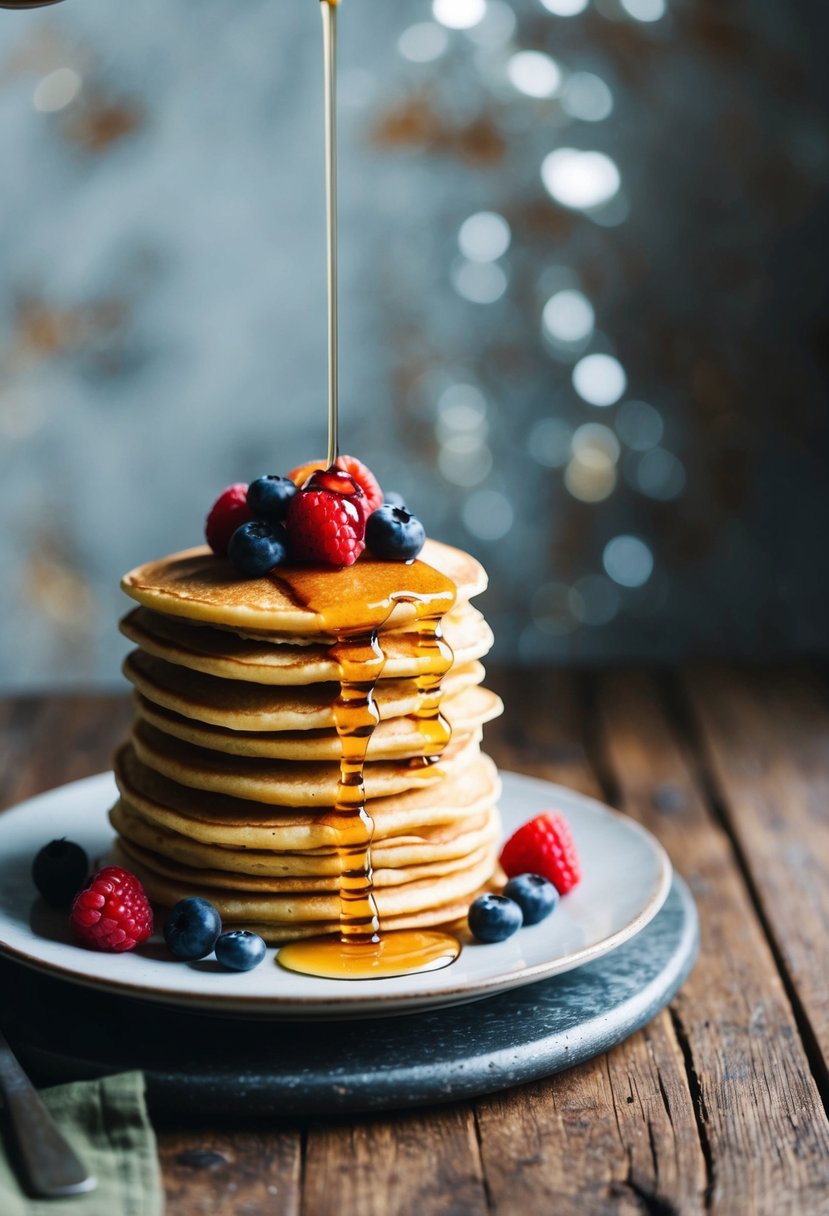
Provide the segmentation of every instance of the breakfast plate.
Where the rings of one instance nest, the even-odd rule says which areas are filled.
[[[505,836],[543,810],[554,809],[567,816],[582,863],[583,879],[545,922],[522,929],[504,943],[482,945],[461,930],[463,949],[457,961],[441,971],[365,981],[320,979],[289,972],[277,965],[273,948],[258,969],[242,974],[223,971],[213,958],[190,964],[173,961],[159,935],[133,953],[116,955],[94,952],[73,943],[65,914],[49,909],[37,895],[31,879],[31,862],[41,846],[63,835],[82,845],[93,860],[104,860],[114,836],[106,815],[117,794],[111,773],[104,773],[47,792],[0,815],[0,952],[21,963],[80,985],[208,1013],[293,1019],[383,1016],[474,1001],[572,970],[609,953],[639,933],[658,913],[669,892],[672,868],[662,846],[639,824],[590,798],[552,783],[518,774],[503,773],[503,793],[500,804]]]

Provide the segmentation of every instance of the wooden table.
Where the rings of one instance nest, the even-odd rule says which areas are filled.
[[[488,746],[501,766],[536,774],[604,798],[645,824],[665,845],[698,899],[703,945],[695,971],[672,1006],[641,1032],[606,1055],[557,1077],[459,1105],[403,1114],[268,1125],[158,1128],[169,1215],[388,1216],[395,1213],[519,1216],[714,1212],[728,1216],[829,1214],[829,701],[826,681],[806,668],[771,671],[704,669],[678,673],[494,673],[491,683],[504,695],[508,714],[488,731]],[[0,703],[0,806],[103,768],[130,720],[126,697],[16,697]]]

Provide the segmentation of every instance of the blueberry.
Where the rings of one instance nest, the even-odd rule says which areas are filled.
[[[559,900],[559,892],[552,882],[540,875],[529,873],[525,873],[511,879],[504,889],[504,895],[517,903],[523,912],[523,921],[525,925],[537,924],[553,912]]]
[[[221,935],[215,945],[216,958],[226,968],[237,971],[248,971],[257,966],[265,956],[266,944],[262,938],[256,934],[245,930],[234,930]]]
[[[257,577],[267,574],[276,566],[285,560],[287,553],[287,536],[284,528],[280,525],[271,525],[257,520],[248,522],[239,527],[233,534],[228,545],[228,557],[242,576]]]
[[[219,912],[208,900],[198,897],[189,897],[179,901],[171,910],[164,927],[164,938],[174,958],[184,961],[193,961],[206,957],[214,948],[222,927]]]
[[[250,509],[257,518],[271,524],[278,524],[284,522],[290,501],[297,492],[297,486],[288,478],[275,475],[268,475],[257,479],[250,484],[247,493],[247,503]]]
[[[65,839],[54,839],[37,853],[32,866],[32,878],[37,890],[51,906],[60,908],[69,906],[77,892],[83,887],[90,870],[90,864],[86,853],[80,846]]]
[[[402,495],[394,491],[384,492],[384,505],[401,508],[405,510],[408,510],[406,503]]]
[[[469,927],[473,935],[480,941],[489,943],[501,941],[510,937],[522,926],[523,918],[521,908],[514,900],[497,894],[485,894],[478,897],[470,907],[468,915]]]
[[[384,504],[370,515],[366,525],[365,538],[366,546],[373,556],[387,560],[409,560],[417,556],[426,541],[425,530],[420,520],[409,512],[406,508]]]

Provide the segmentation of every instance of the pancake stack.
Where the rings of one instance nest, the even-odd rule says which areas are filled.
[[[122,621],[121,630],[138,647],[125,659],[124,672],[134,688],[135,720],[130,740],[116,756],[115,773],[120,796],[110,816],[117,833],[116,860],[140,876],[151,899],[168,907],[186,895],[201,895],[217,905],[227,928],[249,928],[274,943],[338,931],[340,867],[335,815],[342,746],[333,717],[342,671],[331,614],[321,613],[313,597],[299,597],[296,580],[281,577],[241,580],[228,563],[200,547],[139,567],[124,578],[122,588],[140,605]],[[486,587],[485,571],[473,558],[459,550],[428,540],[419,560],[455,584],[455,598],[441,622],[448,650],[439,707],[452,729],[451,740],[437,760],[430,756],[434,740],[421,716],[427,659],[411,602],[397,602],[376,633],[386,661],[373,692],[380,719],[368,743],[364,775],[367,809],[374,823],[372,844],[373,890],[382,929],[427,927],[463,917],[471,898],[494,874],[499,836],[497,771],[480,749],[482,726],[501,712],[500,699],[482,686],[482,659],[492,644],[491,630],[469,600]],[[379,581],[407,577],[409,566],[363,558],[353,567],[301,576],[323,590],[327,605],[336,605],[340,643],[351,605],[368,604]]]

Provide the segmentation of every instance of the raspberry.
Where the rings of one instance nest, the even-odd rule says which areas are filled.
[[[340,567],[352,565],[364,550],[365,518],[355,496],[348,496],[335,491],[313,488],[298,491],[290,502],[286,524],[292,556],[296,559]]]
[[[137,877],[120,867],[112,866],[103,869],[94,876],[87,887],[77,894],[72,905],[70,921],[76,934],[84,944],[94,949],[110,952],[124,952],[147,940],[153,932],[153,913],[143,887]]]
[[[561,895],[565,895],[577,885],[581,878],[581,868],[568,822],[560,813],[546,812],[527,822],[510,837],[503,848],[500,859],[501,866],[509,878],[528,873],[539,874],[551,881]]]
[[[253,519],[254,515],[247,503],[248,486],[244,483],[237,483],[225,489],[213,505],[207,518],[205,526],[205,536],[208,544],[216,555],[222,557],[226,556],[230,539],[237,528]]]
[[[384,500],[383,493],[375,476],[359,459],[346,455],[340,455],[335,462],[336,466],[349,474],[360,488],[365,496],[367,506],[366,517],[382,505]],[[322,460],[309,462],[292,470],[287,476],[301,488],[314,471],[326,469],[326,462]]]

